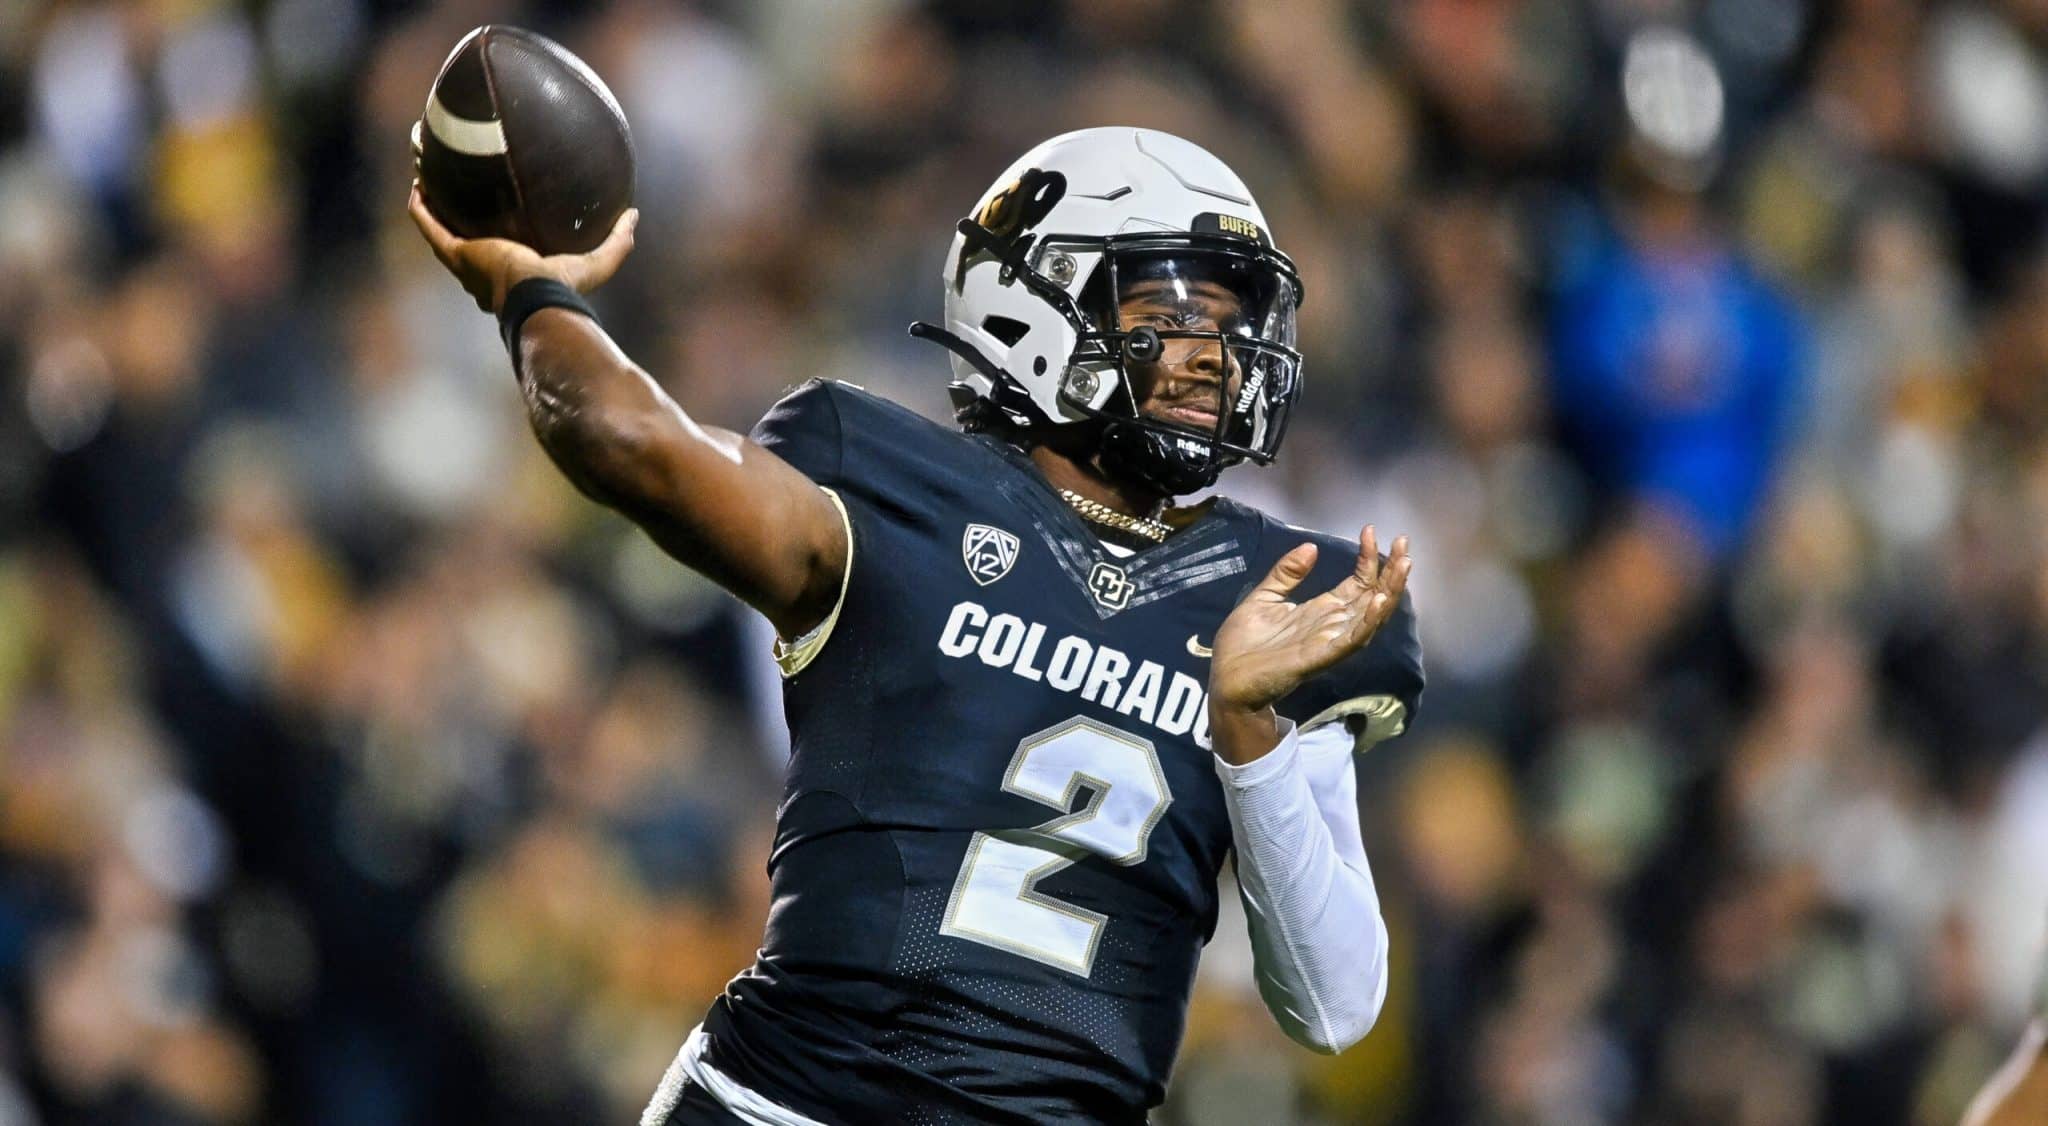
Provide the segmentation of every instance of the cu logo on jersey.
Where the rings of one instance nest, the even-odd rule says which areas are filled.
[[[1133,588],[1121,567],[1105,562],[1098,562],[1090,572],[1088,584],[1091,593],[1100,604],[1111,610],[1121,610],[1126,606]]]
[[[970,574],[979,585],[986,586],[1004,577],[1017,559],[1020,543],[1016,536],[1002,529],[982,524],[976,523],[967,525],[962,544],[963,559]]]

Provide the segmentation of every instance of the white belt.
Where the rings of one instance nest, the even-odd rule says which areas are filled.
[[[693,1029],[682,1048],[664,1075],[650,1103],[641,1116],[641,1126],[662,1126],[680,1099],[685,1081],[692,1082],[705,1089],[730,1112],[749,1126],[826,1126],[817,1121],[772,1101],[745,1087],[712,1066],[702,1058],[709,1040],[701,1025]]]

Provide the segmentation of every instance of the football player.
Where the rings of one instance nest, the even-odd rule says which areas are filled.
[[[811,381],[788,394],[747,437],[698,425],[615,346],[578,296],[611,276],[632,246],[632,215],[591,255],[543,258],[509,241],[455,239],[413,197],[412,214],[440,259],[500,322],[537,436],[569,480],[767,616],[776,628],[793,748],[769,866],[774,897],[758,962],[735,978],[685,1044],[642,1121],[650,1123],[1140,1122],[1163,1098],[1226,855],[1233,854],[1263,998],[1286,1034],[1317,1051],[1337,1053],[1367,1033],[1385,996],[1387,937],[1359,831],[1352,753],[1405,728],[1424,686],[1403,539],[1383,559],[1370,526],[1354,542],[1300,530],[1221,497],[1175,508],[1235,462],[1272,460],[1303,384],[1293,337],[1301,283],[1242,180],[1198,145],[1152,130],[1101,127],[1056,137],[1021,157],[958,225],[943,274],[945,322],[911,329],[951,351],[959,430],[940,426],[845,382]]]

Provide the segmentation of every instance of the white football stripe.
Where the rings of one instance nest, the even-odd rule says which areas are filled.
[[[472,156],[496,156],[507,152],[507,143],[502,123],[497,120],[473,120],[454,115],[439,102],[437,93],[430,93],[424,119],[428,128],[441,143],[456,152]]]

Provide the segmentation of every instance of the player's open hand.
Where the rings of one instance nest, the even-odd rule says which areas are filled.
[[[496,313],[514,284],[532,277],[550,277],[584,294],[604,284],[617,270],[633,248],[639,211],[633,207],[622,213],[604,242],[588,253],[545,256],[518,242],[501,238],[464,239],[447,230],[427,208],[418,181],[414,181],[409,200],[409,213],[440,262],[457,278],[482,311]]]
[[[1291,602],[1287,596],[1309,575],[1318,554],[1315,544],[1306,542],[1284,555],[1251,593],[1233,610],[1214,636],[1209,689],[1213,703],[1249,712],[1260,711],[1288,694],[1304,680],[1364,646],[1393,613],[1404,591],[1412,565],[1406,535],[1397,538],[1384,564],[1379,554],[1374,527],[1369,525],[1361,532],[1359,557],[1353,573],[1328,591],[1304,602]]]

